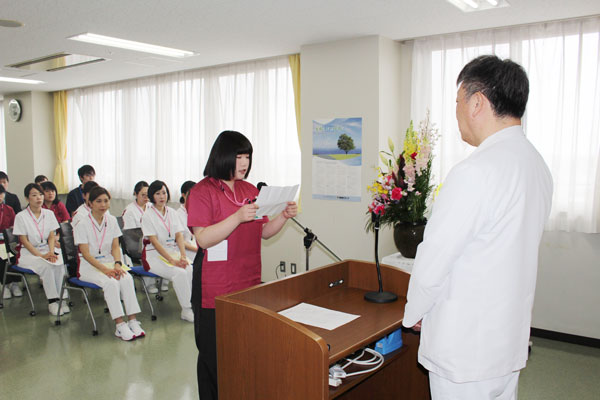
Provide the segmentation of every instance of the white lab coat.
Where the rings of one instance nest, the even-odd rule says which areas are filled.
[[[422,319],[422,326],[419,361],[424,367],[438,375],[458,383],[478,381],[504,376],[525,367],[536,278],[539,246],[545,222],[550,212],[552,191],[552,177],[542,158],[524,135],[521,126],[514,126],[492,134],[465,160],[454,167],[446,179],[434,204],[432,215],[425,229],[424,240],[419,246],[409,286],[403,325],[410,328]]]

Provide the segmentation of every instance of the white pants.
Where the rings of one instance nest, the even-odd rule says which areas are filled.
[[[113,320],[124,316],[125,314],[129,315],[138,314],[141,310],[136,295],[132,276],[127,273],[118,280],[107,276],[94,267],[82,258],[80,260],[79,274],[81,280],[96,284],[102,288],[104,293],[104,297]],[[125,307],[125,313],[122,306],[121,299]]]
[[[182,308],[191,308],[192,276],[193,276],[192,267],[189,263],[185,269],[172,266],[167,264],[159,258],[159,253],[155,250],[146,252],[146,260],[150,267],[150,272],[151,272],[163,278],[169,279],[173,284],[174,289],[179,302]]]
[[[431,395],[432,400],[517,400],[519,370],[508,375],[502,377],[481,381],[461,383],[456,383],[433,373],[429,372]]]
[[[47,299],[58,299],[61,289],[65,272],[64,264],[56,265],[52,264],[38,257],[28,254],[20,254],[18,266],[24,268],[30,269],[40,276],[42,280],[44,289]],[[67,297],[66,292],[63,297]]]

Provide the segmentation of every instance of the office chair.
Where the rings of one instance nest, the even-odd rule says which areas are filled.
[[[6,290],[6,276],[9,275],[19,277],[23,283],[29,299],[31,306],[30,316],[35,316],[36,314],[34,303],[31,296],[30,290],[26,276],[29,275],[36,275],[33,270],[21,267],[14,264],[12,260],[16,261],[17,249],[19,242],[18,237],[13,234],[11,227],[3,231],[4,243],[2,245],[6,247],[7,260],[1,260],[5,265],[2,283],[2,289],[0,292],[0,309],[4,308],[3,300],[4,290]]]
[[[92,335],[97,337],[98,333],[97,326],[89,302],[89,298],[87,293],[87,289],[103,290],[100,286],[79,279],[77,275],[78,263],[78,249],[74,242],[73,229],[70,222],[64,222],[60,224],[61,241],[61,251],[66,272],[61,290],[60,297],[61,298],[65,290],[76,290],[82,292],[86,304],[92,321],[93,326]],[[61,325],[60,316],[60,312],[62,305],[60,301],[59,311],[54,325]],[[104,312],[108,313],[108,308],[104,308]],[[69,302],[69,306],[73,306],[73,302]]]
[[[162,285],[162,278],[155,274],[147,271],[143,268],[141,260],[142,244],[143,234],[141,228],[122,230],[123,222],[122,217],[117,217],[118,222],[123,234],[120,240],[123,253],[128,256],[131,261],[130,272],[134,277],[139,277],[151,310],[151,318],[153,321],[157,319],[147,288],[146,284],[143,277],[152,277],[150,278],[160,279],[159,286]],[[159,301],[163,301],[163,296],[159,293],[154,296]]]

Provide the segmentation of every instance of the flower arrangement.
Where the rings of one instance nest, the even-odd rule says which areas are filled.
[[[427,200],[433,188],[430,183],[433,146],[437,138],[437,130],[430,121],[428,110],[425,120],[420,122],[418,129],[414,131],[412,120],[406,132],[403,149],[399,156],[395,154],[393,141],[388,138],[389,152],[381,151],[380,156],[386,169],[378,168],[378,176],[374,183],[367,188],[372,195],[372,201],[368,208],[368,212],[378,214],[382,226],[404,222],[411,223],[426,223],[425,215],[427,208]],[[367,229],[373,229],[372,222],[368,222]]]

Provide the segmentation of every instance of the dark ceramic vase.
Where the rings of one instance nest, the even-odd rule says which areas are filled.
[[[394,225],[394,241],[397,248],[404,258],[415,258],[417,250],[417,246],[423,241],[423,235],[426,223],[426,219],[425,221],[412,223],[406,222],[402,222]]]

